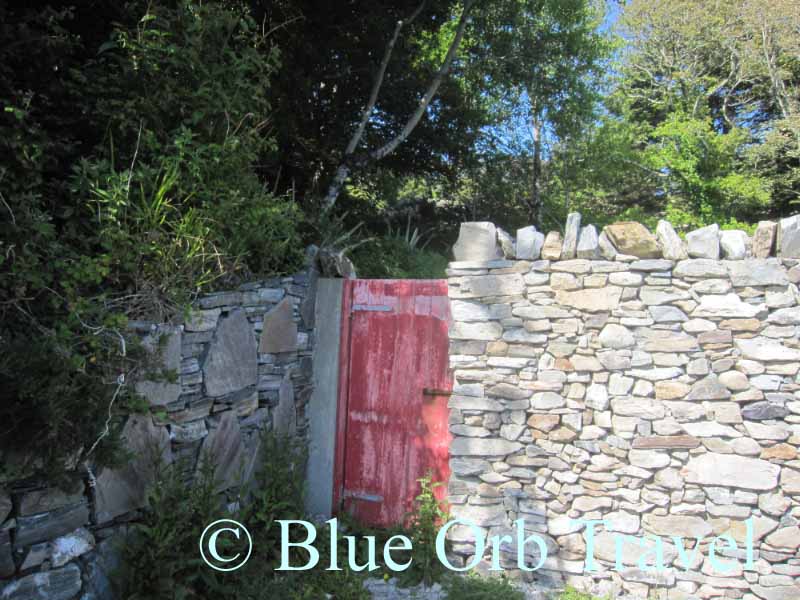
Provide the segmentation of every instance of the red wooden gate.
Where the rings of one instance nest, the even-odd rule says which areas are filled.
[[[448,367],[448,323],[450,315],[446,280],[347,280],[344,285],[338,416],[333,509],[353,514],[361,523],[377,526],[390,526],[400,523],[413,506],[413,500],[419,491],[418,479],[431,470],[434,480],[446,483],[449,476],[448,456],[450,440],[447,403],[452,381]],[[446,485],[437,489],[437,497],[444,499]]]

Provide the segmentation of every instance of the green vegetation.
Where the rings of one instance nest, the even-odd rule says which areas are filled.
[[[60,478],[65,472],[119,461],[118,430],[126,414],[144,408],[128,384],[132,375],[146,369],[128,327],[131,320],[167,320],[179,316],[197,294],[252,278],[286,274],[301,268],[306,244],[344,244],[362,277],[441,278],[461,220],[490,220],[510,231],[533,222],[541,229],[562,228],[565,214],[576,209],[597,225],[631,217],[649,225],[666,216],[683,231],[715,221],[725,228],[750,228],[757,220],[792,214],[800,199],[800,19],[794,0],[677,0],[608,4],[599,0],[517,0],[477,1],[356,0],[320,9],[313,0],[165,0],[100,1],[69,6],[45,2],[33,7],[4,3],[0,11],[0,203],[0,478]]]
[[[445,585],[448,600],[525,600],[524,594],[503,577],[488,577],[484,578],[472,575],[452,577]]]

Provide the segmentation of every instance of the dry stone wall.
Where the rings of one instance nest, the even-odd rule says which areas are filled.
[[[146,346],[154,352],[155,373],[172,373],[175,377],[141,377],[133,385],[150,403],[151,413],[129,417],[122,433],[133,459],[122,469],[76,474],[71,490],[47,489],[25,482],[0,482],[0,600],[44,598],[51,600],[114,600],[109,578],[118,562],[114,539],[125,532],[126,524],[137,519],[145,502],[145,491],[153,479],[153,454],[160,454],[163,464],[173,464],[190,480],[200,466],[199,459],[208,452],[215,459],[215,473],[222,502],[235,502],[238,488],[252,477],[258,453],[259,432],[265,429],[305,438],[307,427],[305,407],[311,392],[311,359],[315,293],[317,273],[313,270],[289,277],[245,284],[238,289],[200,297],[188,321],[179,325],[132,323]]]
[[[799,298],[800,252],[794,219],[760,224],[753,240],[743,232],[720,232],[716,225],[687,234],[685,243],[668,223],[662,221],[654,234],[638,223],[613,224],[599,233],[572,214],[564,232],[545,235],[530,227],[518,231],[515,244],[485,243],[495,226],[485,223],[464,224],[448,274],[452,313],[450,361],[456,383],[450,402],[451,456],[450,502],[453,515],[476,524],[483,536],[510,535],[497,540],[502,567],[519,575],[514,521],[524,518],[526,535],[538,534],[549,554],[538,572],[523,575],[553,586],[568,583],[600,595],[669,599],[742,598],[746,600],[792,600],[800,598],[800,376]],[[450,532],[455,552],[467,563],[475,553],[474,531],[459,525]],[[666,570],[647,570],[660,544]],[[523,549],[531,567],[542,555],[532,543]],[[712,538],[727,535],[715,544],[716,560],[710,558]],[[753,549],[752,561],[745,560],[749,535]],[[481,568],[490,568],[491,543]],[[606,520],[589,528],[578,520]],[[703,538],[696,553],[690,551],[696,538]],[[686,537],[684,549],[671,536]]]

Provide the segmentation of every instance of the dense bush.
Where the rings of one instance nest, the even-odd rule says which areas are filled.
[[[52,476],[88,460],[105,463],[116,453],[117,416],[137,405],[125,379],[138,365],[127,328],[128,318],[170,319],[200,291],[255,274],[275,275],[292,271],[302,265],[301,214],[292,200],[273,195],[259,176],[259,161],[274,148],[269,132],[269,83],[278,65],[278,54],[244,5],[233,2],[196,3],[189,0],[156,4],[140,1],[61,9],[0,7],[0,31],[7,42],[0,47],[0,238],[0,413],[4,422],[0,458],[7,476]],[[94,443],[104,428],[113,397],[114,408],[109,435]]]
[[[242,490],[240,511],[224,515],[222,498],[214,492],[213,460],[203,460],[204,467],[192,486],[182,479],[174,468],[166,468],[149,493],[149,506],[143,522],[134,526],[124,548],[123,570],[120,574],[120,597],[126,600],[172,600],[176,598],[207,597],[235,600],[266,600],[276,598],[307,600],[330,597],[340,600],[368,600],[369,596],[362,585],[362,575],[348,570],[324,571],[330,560],[327,542],[316,544],[320,551],[319,567],[309,571],[277,572],[280,561],[279,529],[276,521],[280,519],[304,519],[303,509],[305,452],[295,441],[265,432],[262,436],[258,470],[251,489]],[[198,555],[198,541],[206,525],[222,517],[235,519],[245,524],[252,537],[252,556],[241,569],[231,573],[220,573],[209,568]],[[302,551],[292,553],[292,564],[298,564],[308,558]],[[346,564],[345,544],[341,542],[339,564]],[[233,554],[239,548],[226,547],[223,552]]]

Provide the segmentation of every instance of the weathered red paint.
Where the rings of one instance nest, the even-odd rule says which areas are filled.
[[[450,316],[446,280],[350,280],[345,283],[344,290],[337,443],[335,462],[334,507],[353,515],[361,522],[375,526],[390,526],[401,522],[413,507],[413,500],[419,492],[418,480],[430,470],[435,481],[447,482],[449,475],[448,393],[453,387],[448,365],[448,324]],[[442,486],[435,491],[443,501],[447,490]]]

